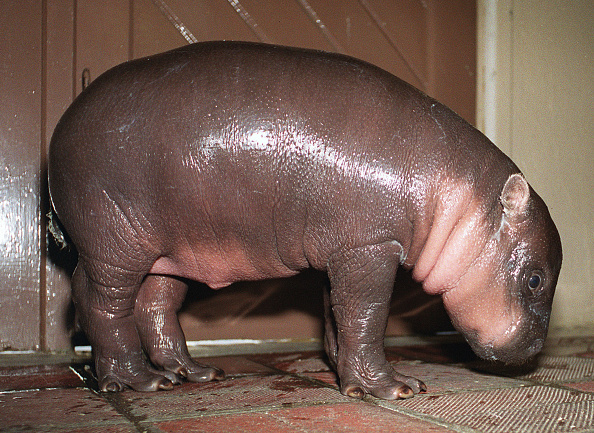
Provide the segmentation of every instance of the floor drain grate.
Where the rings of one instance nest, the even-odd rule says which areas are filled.
[[[448,423],[461,425],[487,432],[571,432],[590,431],[594,426],[594,395],[580,392],[542,386],[531,386],[518,388],[453,394],[418,396],[413,399],[391,403],[381,404],[396,406],[439,419]]]

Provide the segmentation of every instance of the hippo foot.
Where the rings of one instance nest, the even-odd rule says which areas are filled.
[[[130,370],[126,371],[122,370],[118,371],[114,369],[108,373],[99,378],[99,389],[104,392],[120,392],[129,387],[136,391],[148,391],[169,390],[173,389],[174,385],[181,383],[178,378],[174,373],[166,371],[159,371],[146,367],[135,371]]]
[[[147,392],[162,390],[172,390],[174,386],[181,383],[180,377],[192,382],[206,382],[216,380],[223,380],[225,376],[224,372],[219,369],[211,367],[203,367],[199,366],[190,368],[179,366],[175,371],[159,371],[151,369],[145,372],[133,374],[109,374],[103,377],[99,382],[99,387],[102,392],[121,392],[127,387],[131,388],[136,391]]]
[[[225,374],[223,370],[213,367],[206,366],[190,361],[186,361],[181,363],[176,362],[172,363],[162,364],[162,367],[166,370],[175,374],[179,377],[182,377],[191,382],[200,382],[219,381],[225,379]]]
[[[119,392],[128,387],[136,391],[146,392],[162,390],[172,390],[175,385],[181,384],[182,378],[191,382],[205,382],[215,380],[222,380],[225,376],[223,371],[217,368],[200,365],[189,360],[181,362],[171,360],[166,363],[153,363],[161,369],[154,369],[146,361],[138,364],[130,363],[121,363],[97,362],[99,389],[104,392]],[[125,368],[117,367],[119,363],[127,366]]]
[[[384,367],[381,372],[370,375],[368,371],[366,376],[353,371],[347,374],[341,375],[340,386],[341,393],[350,397],[361,399],[368,394],[377,398],[388,400],[407,399],[421,392],[425,392],[427,388],[423,382],[415,378],[399,374],[388,364]]]
[[[224,380],[225,374],[223,370],[194,362],[189,355],[184,340],[170,338],[171,344],[169,348],[157,347],[157,345],[145,345],[145,348],[153,365],[163,370],[171,373],[190,382],[203,382]]]

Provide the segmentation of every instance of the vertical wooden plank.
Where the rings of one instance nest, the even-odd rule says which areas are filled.
[[[72,101],[75,93],[73,87],[73,52],[74,46],[73,42],[74,34],[74,4],[76,0],[58,2],[48,1],[46,21],[47,30],[46,39],[46,80],[47,84],[46,95],[46,137],[48,142],[59,119]]]
[[[428,93],[455,111],[470,123],[475,123],[476,89],[476,29],[477,17],[476,0],[454,0],[446,2],[435,0],[426,2],[430,10],[429,39],[430,81]]]
[[[49,142],[56,123],[72,101],[74,93],[73,61],[74,37],[74,0],[57,2],[47,1],[46,18],[46,32],[45,69],[46,73],[45,106],[45,129],[44,133],[45,151],[49,151]],[[50,238],[46,243],[47,251],[45,263],[45,313],[40,316],[45,323],[43,339],[45,343],[44,349],[53,351],[70,349],[71,345],[69,334],[69,329],[72,325],[71,293],[69,276],[73,263],[69,260],[72,256],[59,250]],[[44,217],[50,207],[46,182],[42,182],[42,221],[47,223]],[[42,181],[46,179],[46,161],[42,165]],[[46,236],[51,236],[45,230]],[[42,154],[42,159],[47,156]]]
[[[2,27],[0,34],[0,123],[0,318],[0,349],[29,349],[38,348],[40,343],[40,237],[39,192],[40,170],[41,74],[41,50],[42,8],[41,1],[5,0],[0,3],[0,20]]]
[[[76,40],[75,63],[76,91],[77,95],[82,89],[82,82],[81,75],[84,68],[88,68],[93,79],[111,67],[128,60],[129,52],[129,38],[130,10],[128,1],[114,0],[76,0],[76,21],[75,36]]]

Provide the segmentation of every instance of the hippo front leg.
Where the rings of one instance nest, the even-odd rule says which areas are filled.
[[[367,394],[380,398],[389,400],[412,397],[416,393],[427,390],[424,383],[414,378],[398,374],[386,359],[384,349],[384,339],[394,281],[400,257],[401,247],[397,242],[385,242],[380,244],[363,246],[332,255],[328,263],[328,274],[331,286],[329,300],[330,308],[326,307],[327,316],[332,314],[336,327],[330,325],[331,317],[326,318],[326,331],[336,335],[326,335],[326,348],[331,362],[335,363],[340,382],[341,393],[349,396],[360,398]]]

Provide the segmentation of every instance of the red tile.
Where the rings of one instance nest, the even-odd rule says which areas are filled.
[[[323,371],[328,371],[332,370],[326,360],[326,355],[322,352],[300,352],[296,353],[272,354],[254,355],[250,355],[249,358],[255,361],[275,368],[284,371],[291,373],[318,372]]]
[[[117,404],[127,408],[132,416],[149,420],[161,420],[165,418],[194,416],[212,414],[222,411],[231,411],[270,410],[275,408],[317,404],[328,402],[347,402],[349,398],[341,395],[338,391],[306,380],[291,376],[273,375],[269,376],[251,376],[233,377],[220,382],[210,382],[201,384],[187,383],[177,387],[173,391],[150,393],[142,393],[127,391],[113,396],[117,400]]]
[[[329,432],[346,433],[373,432],[405,431],[409,433],[440,432],[450,432],[452,431],[437,425],[401,414],[376,406],[359,402],[347,402],[349,403],[323,405],[276,410],[263,413],[229,414],[221,416],[206,417],[158,423],[157,428],[169,433],[186,432],[191,433],[206,432],[229,433],[242,432],[251,433],[267,431],[274,432]]]
[[[394,431],[395,425],[399,431],[413,432],[450,432],[451,430],[392,411],[374,405],[351,402],[345,404],[324,405],[304,408],[296,408],[289,411],[277,411],[274,415],[290,424],[295,425],[306,431],[351,432],[379,432]]]
[[[124,429],[115,431],[127,431],[126,428],[132,426],[125,418],[114,410],[109,403],[92,392],[84,389],[73,388],[71,389],[49,389],[30,391],[6,392],[0,393],[0,424],[2,429],[24,431],[36,431],[56,428],[68,430],[89,431],[88,428],[94,428],[101,424]]]
[[[281,421],[274,418],[268,413],[249,413],[237,415],[226,415],[214,417],[207,417],[187,419],[155,423],[156,427],[161,431],[171,433],[200,433],[204,432],[223,433],[231,433],[243,432],[247,433],[304,431],[302,430],[296,430],[292,427],[286,425]]]
[[[309,377],[316,380],[320,381],[337,389],[338,389],[338,377],[336,373],[332,372],[312,372],[310,373],[304,373],[303,376]]]
[[[0,391],[51,388],[68,388],[84,386],[84,382],[68,366],[62,365],[41,365],[37,366],[11,367],[0,367]]]
[[[392,363],[392,365],[397,372],[404,375],[414,377],[424,382],[428,388],[428,393],[435,394],[456,391],[476,390],[501,387],[506,388],[520,386],[527,382],[511,378],[497,376],[490,374],[484,374],[464,367],[410,362]],[[333,372],[315,372],[311,373],[305,373],[302,375],[325,383],[338,389],[338,380],[337,375]]]

